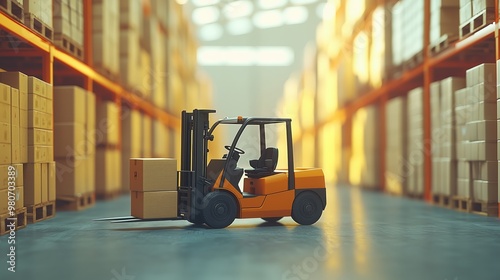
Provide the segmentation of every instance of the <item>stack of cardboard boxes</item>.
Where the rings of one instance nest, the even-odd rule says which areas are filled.
[[[108,101],[99,101],[97,102],[96,140],[97,147],[95,171],[96,169],[96,194],[98,198],[111,198],[122,192],[121,181],[122,180],[121,155],[119,148],[120,118],[120,110],[116,103]]]
[[[440,203],[444,206],[450,205],[450,198],[457,194],[457,161],[458,157],[457,150],[457,135],[458,127],[463,121],[458,119],[455,114],[456,104],[455,99],[456,91],[465,87],[465,80],[462,78],[451,77],[435,83],[432,85],[439,85],[438,97],[437,104],[431,103],[433,116],[432,120],[438,123],[433,124],[432,137],[433,176],[432,187],[435,202]],[[437,98],[433,96],[432,98],[433,102]]]
[[[121,117],[122,136],[121,143],[122,153],[121,157],[122,162],[121,166],[122,174],[122,189],[124,192],[128,192],[130,188],[129,181],[130,183],[129,168],[130,164],[129,159],[142,157],[142,131],[141,127],[142,123],[142,115],[139,111],[135,110],[125,107],[123,107]]]
[[[404,189],[405,176],[403,167],[405,162],[404,156],[405,154],[405,146],[406,140],[404,131],[406,130],[406,101],[406,97],[397,97],[388,101],[386,108],[386,152],[385,183],[386,189],[389,193],[398,194],[402,194]]]
[[[430,42],[431,46],[438,44],[447,38],[450,42],[456,40],[458,36],[459,14],[459,2],[455,1],[437,0],[431,0],[430,37]]]
[[[95,192],[95,155],[96,151],[95,146],[96,133],[95,126],[95,98],[94,94],[75,86],[60,86],[54,88],[54,105],[57,109],[54,114],[55,146],[55,154],[57,166],[57,199],[65,200],[82,197],[92,197]],[[91,200],[89,204],[93,204]]]
[[[54,23],[54,43],[79,58],[83,60],[83,32],[84,28],[83,23],[83,1],[73,0],[63,0],[59,1],[54,1],[53,17]]]
[[[34,30],[42,34],[42,35],[52,41],[53,35],[53,0],[25,0],[21,2],[23,2],[24,18],[25,24]]]
[[[145,219],[174,218],[178,216],[177,205],[178,201],[177,194],[177,164],[175,159],[161,158],[130,158],[130,175],[129,179],[131,194],[131,215],[138,218]]]
[[[92,0],[92,33],[93,55],[93,66],[107,75],[113,77],[117,77],[120,69],[119,52],[119,46],[120,13],[119,1],[114,1]]]
[[[125,86],[133,90],[138,90],[144,78],[137,74],[139,73],[137,66],[141,65],[140,56],[140,37],[142,17],[141,0],[124,0],[119,2],[120,4],[120,22],[119,41],[120,49],[119,47],[120,77]]]
[[[403,62],[410,60],[416,55],[421,53],[423,49],[424,33],[424,0],[402,0],[401,3],[403,7],[402,8],[403,13],[402,14],[403,18],[401,31],[402,33],[401,37],[402,41],[401,49],[400,49]]]
[[[467,102],[470,112],[466,125],[466,132],[468,142],[466,146],[466,154],[470,167],[470,186],[472,191],[469,193],[472,204],[472,211],[482,212],[490,215],[497,214],[498,189],[497,132],[497,120],[496,69],[495,63],[486,63],[467,70],[466,75],[466,84],[469,91],[470,98]]]
[[[408,100],[408,137],[404,141],[408,143],[408,149],[407,154],[405,154],[404,172],[407,173],[405,177],[408,196],[422,197],[424,188],[423,185],[423,158],[425,146],[423,144],[423,111],[422,100],[423,88],[415,88],[408,93],[407,102]]]

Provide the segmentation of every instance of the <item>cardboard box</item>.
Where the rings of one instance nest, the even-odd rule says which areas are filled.
[[[11,87],[8,85],[1,83],[0,84],[0,103],[10,105],[11,103]]]
[[[48,201],[48,167],[47,163],[42,163],[41,166],[41,197],[42,203],[44,203]]]
[[[56,199],[56,173],[55,162],[49,162],[48,164],[47,162],[48,170],[48,201],[55,201]]]
[[[136,191],[177,191],[177,162],[175,159],[163,158],[130,158],[130,189]]]
[[[22,73],[18,72],[4,72],[0,73],[0,83],[2,83],[10,86],[19,90],[20,100],[20,108],[24,110],[27,110],[28,104],[27,96],[28,88],[28,76]]]
[[[7,189],[3,189],[1,190],[0,191],[0,215],[6,214],[8,211],[8,191]]]
[[[85,137],[85,126],[80,123],[56,123],[54,126],[54,152],[56,157],[79,156],[86,156],[87,141],[88,141]]]
[[[11,164],[12,160],[11,153],[11,144],[1,143],[0,144],[0,164]]]
[[[8,104],[0,103],[0,123],[4,123],[9,124],[11,123],[11,106]]]
[[[102,102],[99,102],[97,107],[96,132],[96,141],[98,145],[118,145],[119,131],[120,121],[119,110],[115,103],[106,101]]]
[[[10,144],[12,140],[11,133],[11,128],[10,124],[6,123],[0,123],[0,143],[3,143]]]
[[[177,191],[155,191],[149,192],[131,191],[131,215],[138,218],[145,219],[170,218],[178,217],[177,200]]]
[[[23,127],[20,127],[20,146],[21,162],[23,163],[27,163],[28,161],[28,132],[27,128]]]
[[[35,77],[29,76],[28,79],[28,95],[37,95],[41,97],[46,97],[46,89],[45,82]]]
[[[12,163],[20,163],[22,162],[21,157],[21,153],[20,148],[21,150],[20,141],[20,127],[18,126],[12,126],[11,129],[12,144],[11,147],[11,157]]]
[[[86,167],[87,169],[86,158],[79,157],[74,159],[66,158],[56,158],[56,197],[62,197],[67,196],[72,197],[77,196],[81,194],[86,192],[87,176]]]
[[[42,193],[41,195],[42,187],[42,170],[41,163],[29,163],[24,165],[24,204],[28,206],[36,205],[42,203]]]
[[[54,121],[57,123],[67,122],[68,123],[75,123],[84,124],[86,121],[86,111],[85,113],[86,96],[87,92],[83,89],[75,86],[58,86],[54,88],[54,97],[53,99],[54,107],[58,109],[54,111]]]
[[[17,188],[16,186],[14,193],[15,191],[15,208],[16,210],[20,209],[24,207],[24,187],[22,186],[18,186]]]
[[[86,159],[86,185],[86,189],[85,189],[87,193],[92,192],[96,192],[96,156],[94,155],[88,155]]]
[[[119,156],[121,155],[119,150],[117,150],[106,148],[98,148],[96,152],[96,161],[93,167],[96,171],[96,175],[95,179],[96,185],[96,193],[101,194],[108,194],[112,192],[117,191],[121,188],[121,164]]]
[[[86,99],[86,112],[87,116],[85,129],[87,142],[86,149],[86,155],[95,155],[96,147],[96,139],[97,135],[96,124],[96,99],[95,95],[91,92],[87,92]]]

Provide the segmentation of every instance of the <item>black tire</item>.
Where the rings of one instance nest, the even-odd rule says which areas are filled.
[[[261,218],[265,221],[271,223],[275,223],[282,219],[284,217],[269,217],[267,218]]]
[[[313,224],[318,221],[322,214],[323,209],[322,202],[319,196],[312,192],[301,192],[295,199],[292,206],[292,216],[293,220],[299,224],[304,225],[309,225]]]
[[[202,225],[204,224],[203,213],[200,211],[196,211],[199,213],[196,213],[196,217],[194,220],[190,220],[188,221],[196,225]]]
[[[230,225],[235,220],[237,212],[237,204],[233,196],[228,193],[221,191],[216,191],[208,194],[204,199],[204,203],[205,207],[202,211],[204,220],[207,225],[212,228],[224,228]]]

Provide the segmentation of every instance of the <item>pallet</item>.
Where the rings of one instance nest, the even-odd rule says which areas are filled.
[[[458,211],[462,212],[466,212],[470,213],[471,211],[471,206],[472,202],[470,198],[457,197],[453,197],[452,200],[452,208]]]
[[[13,0],[0,0],[0,10],[3,11],[9,15],[13,18],[21,22],[24,22],[24,15],[23,8],[22,4],[17,3],[17,1]]]
[[[56,202],[57,208],[58,210],[69,211],[79,211],[92,207],[95,203],[95,195],[94,191],[89,193],[82,194],[78,196],[76,196],[58,197]]]
[[[423,51],[420,51],[420,52],[416,54],[409,59],[403,63],[403,71],[407,71],[415,68],[423,63]]]
[[[459,39],[463,39],[473,34],[487,25],[495,21],[495,17],[494,8],[487,8],[480,13],[476,15],[466,22],[459,26]]]
[[[98,193],[96,194],[96,198],[100,200],[111,200],[116,198],[122,195],[123,195],[123,191],[120,189],[121,190],[116,190],[104,193]]]
[[[56,212],[55,205],[55,201],[49,201],[51,202],[47,202],[35,205],[29,206],[27,207],[28,211],[27,215],[28,217],[28,223],[31,223],[29,224],[40,222],[54,217]]]
[[[75,41],[68,37],[64,35],[60,34],[55,34],[54,37],[54,44],[61,48],[75,57],[81,60],[83,60],[83,54],[84,56],[83,47],[82,45],[76,43]]]
[[[45,24],[40,20],[33,14],[27,12],[24,16],[24,22],[26,26],[35,31],[47,39],[47,40],[52,41],[54,33],[52,28]]]
[[[471,213],[487,216],[495,216],[495,218],[498,214],[498,202],[472,202],[471,205]]]
[[[449,195],[438,194],[434,194],[432,197],[432,200],[435,205],[438,205],[445,208],[451,208],[452,206],[452,200]]]
[[[16,231],[26,227],[27,225],[27,209],[28,208],[25,207],[15,210],[16,225],[15,230]],[[0,215],[0,235],[6,235],[4,234],[10,233],[10,228],[6,227],[13,221],[9,220],[12,218],[9,214],[2,214],[4,215]]]
[[[423,200],[424,196],[423,194],[422,194],[406,193],[405,196],[412,199]]]
[[[440,37],[438,41],[434,43],[429,46],[429,51],[432,57],[440,53],[445,50],[453,43],[458,40],[458,36],[455,34],[445,34]]]
[[[113,81],[118,82],[120,81],[120,74],[112,71],[103,66],[98,64],[94,64],[93,66],[96,71],[109,79]]]

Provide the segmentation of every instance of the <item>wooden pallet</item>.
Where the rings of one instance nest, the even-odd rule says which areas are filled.
[[[27,209],[28,208],[25,207],[15,210],[15,216],[16,220],[15,225],[15,231],[26,227],[27,223]],[[4,235],[8,233],[10,233],[10,228],[7,226],[10,225],[12,221],[13,220],[9,220],[15,217],[10,216],[10,214],[3,214],[5,215],[0,215],[0,235]]]
[[[421,51],[413,56],[409,59],[403,63],[403,71],[407,71],[415,68],[423,63],[423,52]]]
[[[54,33],[52,28],[45,24],[34,15],[30,13],[26,13],[24,16],[24,21],[26,26],[35,31],[50,41],[52,41]]]
[[[431,55],[432,56],[436,55],[448,48],[451,44],[458,40],[458,36],[457,35],[447,34],[443,34],[438,41],[434,43],[429,46],[429,51]]]
[[[432,199],[433,203],[442,207],[447,208],[451,208],[452,206],[452,200],[449,195],[438,194],[434,194],[432,197]]]
[[[476,15],[466,22],[459,26],[459,39],[463,39],[473,34],[487,25],[493,22],[494,22],[495,18],[494,8],[488,8]]]
[[[456,197],[452,197],[452,208],[458,211],[465,212],[471,212],[471,202],[472,202],[470,198]]]
[[[472,202],[471,205],[471,211],[472,213],[486,216],[495,216],[495,218],[498,214],[498,203],[496,202]]]
[[[21,22],[24,22],[24,15],[23,8],[22,4],[17,3],[17,1],[13,0],[0,0],[0,10],[3,11],[9,15],[13,18]]]
[[[98,193],[96,194],[96,198],[100,200],[111,200],[116,198],[122,195],[123,195],[123,191],[120,189],[121,190],[116,190],[104,193]]]
[[[93,206],[95,203],[95,192],[92,192],[88,193],[82,194],[78,196],[74,196],[58,197],[57,200],[57,209],[59,210],[72,211],[80,211],[88,208]]]
[[[81,60],[83,60],[84,53],[83,52],[83,46],[80,45],[70,38],[64,35],[60,34],[55,34],[54,37],[54,44],[61,48],[75,57]]]
[[[35,205],[29,206],[27,207],[28,211],[27,215],[28,217],[28,223],[33,224],[31,223],[36,223],[54,217],[56,212],[55,205],[55,201],[49,201],[51,202],[47,202]]]

